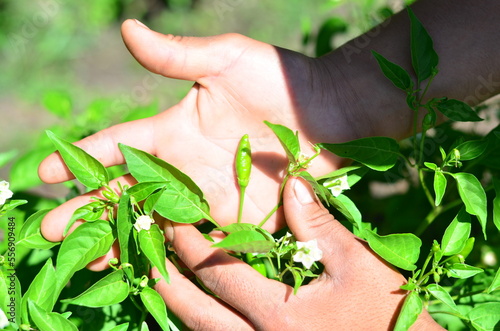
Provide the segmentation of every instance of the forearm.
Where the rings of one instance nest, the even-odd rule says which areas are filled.
[[[371,50],[375,50],[391,61],[405,68],[412,76],[410,48],[410,25],[407,13],[404,10],[379,26],[320,59],[335,78],[336,91],[346,91],[337,94],[342,109],[334,111],[341,111],[349,123],[354,123],[357,136],[385,135],[399,139],[411,135],[413,114],[408,108],[405,101],[405,93],[392,85],[388,79],[384,77],[377,63],[371,54]],[[498,19],[500,12],[500,2],[488,1],[477,2],[461,0],[448,0],[444,1],[424,0],[415,4],[412,8],[434,41],[434,47],[439,57],[438,73],[426,95],[426,99],[444,96],[464,101],[473,106],[500,92],[500,25]]]

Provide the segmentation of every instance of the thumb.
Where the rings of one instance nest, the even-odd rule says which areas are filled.
[[[288,180],[283,193],[283,203],[285,218],[288,225],[291,231],[299,241],[305,242],[310,240],[317,239],[319,248],[323,251],[323,257],[322,261],[327,268],[329,263],[328,259],[333,256],[337,256],[345,250],[355,239],[354,235],[338,222],[321,203],[313,191],[311,186],[302,178],[293,177]]]
[[[219,71],[222,63],[220,60],[222,54],[220,49],[215,49],[212,41],[225,38],[224,36],[214,37],[185,37],[169,35],[165,35],[151,30],[139,21],[130,19],[121,24],[122,37],[128,49],[137,61],[147,69],[155,73],[172,78],[196,81],[202,77],[208,76]]]

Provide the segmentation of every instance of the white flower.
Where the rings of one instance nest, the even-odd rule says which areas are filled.
[[[9,190],[9,183],[6,181],[1,181],[0,184],[0,206],[4,204],[5,204],[6,200],[11,198],[13,194],[13,192]]]
[[[135,223],[134,226],[135,228],[138,232],[142,230],[150,230],[151,224],[155,222],[154,221],[149,215],[142,215],[137,218]]]
[[[287,232],[284,236],[279,239],[276,239],[276,242],[279,244],[281,244],[283,241],[283,245],[286,245],[290,244],[291,240],[292,240],[293,236],[290,232]]]
[[[336,177],[326,180],[322,185],[329,189],[334,197],[336,197],[340,195],[344,190],[346,190],[350,189],[350,187],[348,183],[348,180],[347,175],[342,175],[344,176]]]
[[[319,248],[317,244],[317,240],[314,239],[307,242],[301,242],[297,241],[297,250],[293,256],[293,260],[296,262],[300,262],[308,269],[310,269],[314,262],[318,261],[322,258],[323,254]]]
[[[2,330],[8,326],[10,324],[8,319],[6,315],[5,314],[1,308],[0,310],[0,329],[2,329]]]

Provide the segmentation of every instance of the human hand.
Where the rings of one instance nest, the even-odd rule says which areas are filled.
[[[177,270],[168,260],[171,285],[161,280],[155,288],[163,297],[169,309],[177,315],[191,330],[245,330],[249,329],[270,330],[297,330],[306,328],[312,330],[388,330],[394,327],[405,293],[399,287],[406,282],[403,276],[383,262],[363,241],[356,237],[339,223],[334,218],[321,204],[304,180],[292,177],[286,185],[284,192],[284,212],[288,226],[299,241],[317,240],[323,255],[321,262],[325,268],[319,278],[300,288],[295,296],[291,287],[279,282],[265,278],[248,265],[211,245],[192,225],[166,223],[165,232],[177,254],[186,265],[220,300],[200,290]],[[443,330],[424,310],[412,329],[419,330]],[[161,277],[154,270],[153,277]]]
[[[236,221],[238,206],[238,191],[233,170],[234,157],[239,139],[245,133],[249,134],[252,143],[254,166],[251,183],[246,191],[247,197],[242,219],[246,222],[258,223],[277,203],[282,172],[287,162],[277,139],[263,121],[268,120],[300,131],[303,151],[311,150],[307,142],[329,141],[328,135],[332,132],[340,139],[351,139],[350,127],[340,115],[327,112],[326,108],[336,104],[332,98],[334,87],[325,70],[320,70],[318,63],[310,58],[238,35],[233,34],[204,38],[192,38],[176,37],[160,34],[129,20],[124,23],[122,31],[125,43],[136,59],[148,69],[167,77],[197,81],[186,97],[178,104],[154,117],[111,127],[75,143],[107,166],[122,164],[124,160],[118,148],[119,142],[144,150],[165,160],[187,173],[203,190],[211,207],[211,215],[222,225]],[[99,192],[91,192],[66,203],[50,212],[42,223],[42,233],[48,240],[61,241],[64,227],[75,209],[89,202],[90,196],[99,196]],[[61,182],[73,177],[56,153],[42,163],[39,170],[40,177],[47,183]],[[338,166],[341,161],[325,154],[315,160],[311,173],[318,175]],[[273,232],[281,226],[279,214],[266,223],[267,229]],[[117,254],[112,252],[93,265],[94,270],[106,266],[108,259]],[[116,179],[125,184],[134,183],[130,176]],[[326,118],[335,117],[335,122]]]

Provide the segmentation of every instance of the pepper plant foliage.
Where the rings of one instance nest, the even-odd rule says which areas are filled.
[[[406,330],[413,324],[423,309],[427,308],[435,319],[450,330],[459,330],[465,327],[480,330],[495,330],[500,322],[500,271],[477,262],[470,264],[465,261],[473,253],[476,240],[486,247],[487,240],[497,237],[500,226],[500,182],[496,178],[500,129],[496,128],[482,138],[466,140],[462,137],[451,142],[438,143],[435,138],[437,111],[453,121],[481,121],[478,113],[463,102],[443,97],[426,101],[425,95],[438,71],[438,58],[431,38],[414,14],[408,9],[411,25],[411,57],[415,80],[406,70],[375,52],[374,56],[384,74],[402,93],[414,115],[414,136],[401,143],[387,137],[371,137],[338,144],[322,143],[314,145],[315,154],[309,157],[303,154],[298,133],[279,124],[265,123],[277,136],[289,160],[282,183],[282,188],[290,176],[299,176],[308,181],[324,204],[359,237],[366,240],[376,254],[405,273],[409,281],[400,288],[408,292],[394,329]],[[17,248],[27,247],[41,251],[57,251],[57,257],[42,259],[43,266],[19,298],[20,305],[16,321],[6,329],[72,330],[87,329],[80,309],[94,313],[98,308],[105,317],[100,325],[107,330],[148,330],[149,313],[162,330],[183,328],[181,324],[167,309],[160,295],[152,288],[158,280],[148,278],[151,267],[156,267],[165,281],[170,281],[165,256],[179,267],[178,259],[165,242],[163,232],[154,219],[157,215],[179,223],[209,222],[199,227],[207,232],[215,228],[228,234],[224,239],[214,245],[245,261],[264,276],[290,284],[296,293],[302,284],[321,273],[321,252],[313,241],[305,243],[297,242],[293,235],[284,231],[273,235],[262,228],[265,222],[281,205],[281,200],[259,224],[242,223],[241,214],[251,169],[251,139],[244,135],[237,149],[235,168],[240,189],[240,210],[236,223],[221,227],[210,213],[210,207],[201,190],[188,176],[170,164],[147,153],[126,145],[119,147],[137,184],[113,189],[109,182],[113,175],[98,161],[84,151],[50,132],[46,133],[77,180],[89,189],[101,189],[101,196],[75,211],[65,230],[65,235],[77,219],[86,220],[60,243],[52,243],[41,236],[40,223],[50,209],[38,210],[25,220],[18,237]],[[427,212],[408,233],[378,228],[362,207],[363,199],[349,198],[344,190],[380,175],[393,176],[396,167],[416,176],[418,192],[428,203]],[[68,282],[78,283],[86,265],[109,251],[114,242],[120,247],[120,257],[109,261],[110,271],[101,273],[78,292],[66,290]],[[307,170],[310,163],[323,150],[355,161],[351,165],[315,179]],[[13,199],[0,208],[5,213],[26,201]],[[0,265],[0,291],[6,289],[7,278]],[[436,144],[438,155],[426,151],[426,143]],[[440,230],[429,240],[422,240],[431,228]],[[0,300],[0,308],[7,312],[7,301]],[[422,111],[426,113],[420,124],[419,119]],[[106,211],[108,221],[100,219]],[[442,124],[452,133],[449,123]]]

